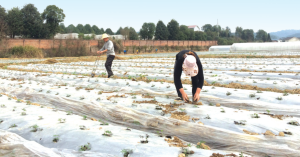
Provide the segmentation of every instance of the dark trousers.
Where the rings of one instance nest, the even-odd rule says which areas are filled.
[[[114,55],[109,55],[107,58],[105,65],[106,71],[107,69],[108,77],[109,77],[113,75],[113,73],[111,69],[112,63],[115,57]]]
[[[196,92],[199,79],[196,77],[191,77],[192,85],[192,92],[193,96],[194,96]],[[176,87],[177,93],[179,98],[180,96],[182,99],[182,96],[180,92],[178,87]],[[175,67],[177,63],[177,61],[175,61],[174,69],[175,71]]]

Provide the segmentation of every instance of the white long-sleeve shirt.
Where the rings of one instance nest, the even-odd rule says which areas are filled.
[[[105,42],[103,46],[100,50],[101,51],[106,50],[107,48],[107,52],[106,52],[108,57],[110,55],[115,55],[113,42],[109,40],[106,42]]]

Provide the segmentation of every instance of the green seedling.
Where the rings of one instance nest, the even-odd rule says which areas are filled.
[[[67,93],[66,97],[70,97],[72,95],[68,94]]]
[[[72,111],[67,111],[67,115],[72,115]]]
[[[79,126],[81,130],[87,130],[86,126],[82,125]]]
[[[201,149],[207,149],[205,146],[204,148],[202,144],[207,143],[204,141],[200,141],[199,143],[198,141],[196,148]]]
[[[264,93],[262,91],[258,90],[257,89],[257,93]]]
[[[80,99],[81,100],[85,99],[85,97],[83,96],[81,96]]]
[[[22,112],[21,115],[23,116],[27,115],[26,112]]]
[[[98,95],[100,95],[104,92],[100,91],[99,90]]]
[[[300,126],[300,124],[296,121],[291,121],[289,122],[288,123],[288,124],[298,126]]]
[[[21,110],[26,111],[26,109],[24,108]]]
[[[101,135],[111,137],[112,136],[112,132],[108,130],[106,131]]]
[[[204,90],[203,92],[208,92],[208,90]]]
[[[7,107],[3,104],[2,103],[1,108],[5,108]]]
[[[279,100],[282,100],[282,97],[278,97],[275,99]]]
[[[126,157],[134,151],[130,149],[124,149],[121,151],[124,157]]]
[[[161,131],[157,131],[157,133],[159,137],[163,137],[164,136],[163,131],[162,129]]]
[[[251,98],[252,98],[256,96],[255,93],[253,93],[248,96]]]
[[[12,124],[9,128],[13,128],[18,126],[16,124]]]
[[[42,131],[41,127],[40,129],[38,125],[34,125],[29,128],[32,128],[31,132],[33,132]]]
[[[66,121],[66,119],[59,118],[58,121],[61,123],[65,123]]]
[[[231,95],[231,92],[227,92],[226,94],[227,96]]]
[[[89,143],[85,144],[87,145],[80,146],[79,152],[80,151],[86,151],[91,150],[91,144]]]
[[[270,111],[269,110],[265,110],[269,113],[267,114],[270,114]]]
[[[85,114],[83,117],[83,120],[87,120],[87,116]]]
[[[288,96],[289,94],[290,93],[284,92],[283,96]]]
[[[100,119],[98,121],[102,123],[99,125],[109,125],[109,124],[105,122]]]
[[[49,90],[45,93],[51,93],[51,91]]]
[[[167,88],[170,88],[170,85],[168,85]]]
[[[224,113],[225,113],[225,111],[222,107],[221,109],[221,112]]]
[[[208,114],[206,118],[205,116],[205,119],[211,119],[211,118]]]
[[[260,118],[260,116],[256,113],[255,112],[252,116],[251,114],[252,118]]]
[[[38,120],[42,120],[44,118],[41,116],[40,115]]]
[[[26,105],[31,105],[31,102],[30,101],[26,101]]]

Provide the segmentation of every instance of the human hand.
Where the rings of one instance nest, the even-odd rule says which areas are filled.
[[[184,101],[187,102],[189,101],[188,95],[183,91],[181,94]]]
[[[199,96],[200,92],[199,94],[197,92],[194,96],[193,100],[196,102],[200,100],[200,94]]]
[[[102,52],[103,51],[98,51],[96,52],[101,54]]]

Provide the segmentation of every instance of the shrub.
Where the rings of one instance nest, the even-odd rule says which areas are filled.
[[[12,47],[7,54],[8,56],[6,57],[21,58],[43,58],[44,56],[42,50],[39,49],[32,46],[14,46],[16,47]]]

